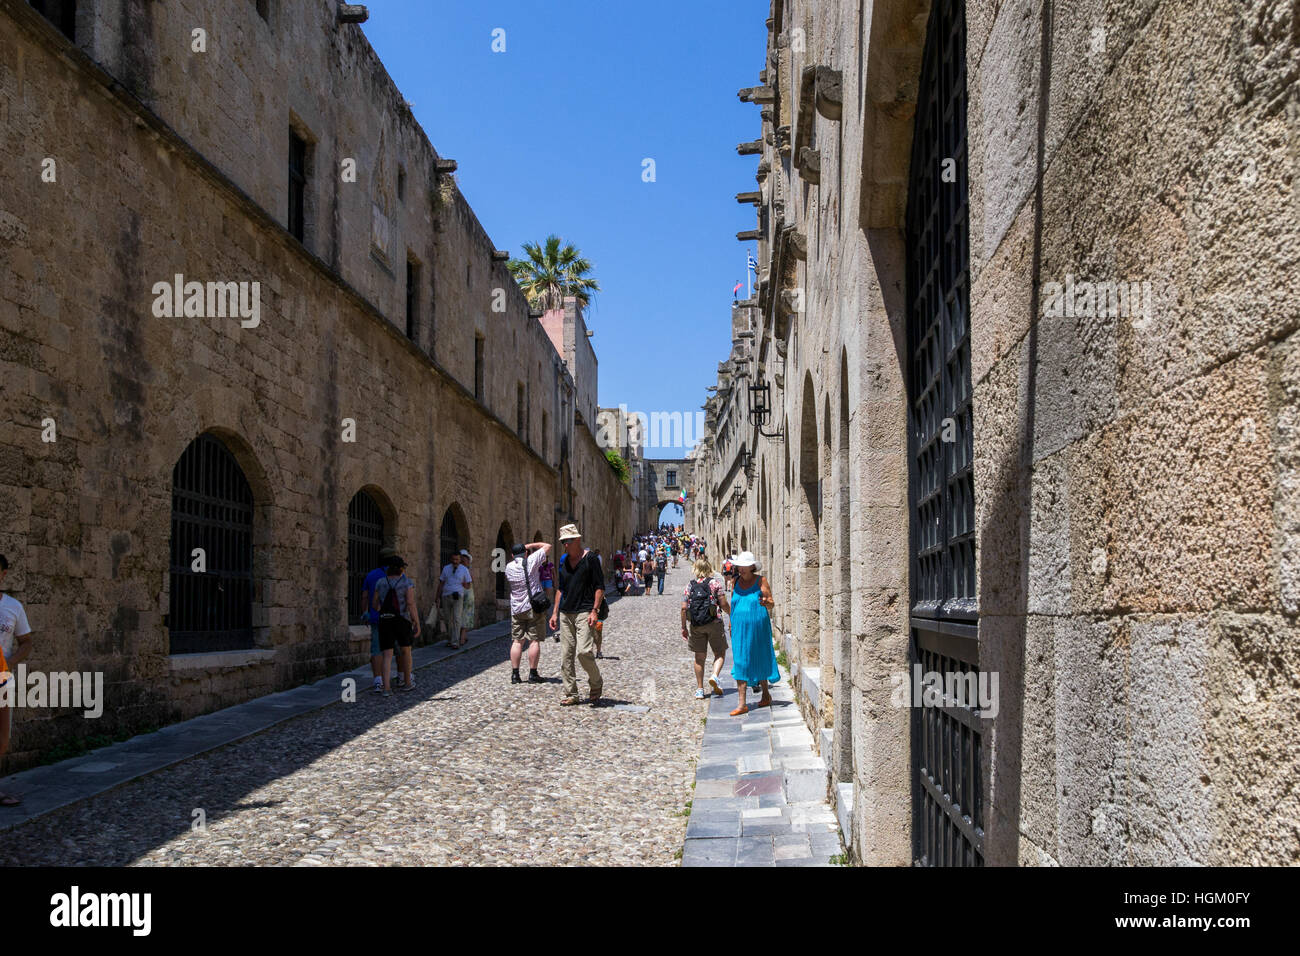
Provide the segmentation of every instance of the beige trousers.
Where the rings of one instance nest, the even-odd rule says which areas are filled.
[[[588,614],[584,612],[577,614],[560,613],[560,628],[562,636],[562,652],[561,671],[564,697],[579,697],[579,689],[576,676],[575,657],[586,671],[591,695],[599,696],[603,687],[603,680],[595,658],[595,629],[588,624]]]

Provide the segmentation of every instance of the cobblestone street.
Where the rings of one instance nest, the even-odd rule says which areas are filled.
[[[678,626],[679,593],[689,571],[672,570],[664,595],[631,596],[613,601],[604,644],[605,707],[560,708],[559,643],[547,641],[540,666],[548,685],[510,685],[507,637],[417,671],[415,692],[386,699],[363,690],[355,703],[338,703],[19,826],[4,836],[0,864],[184,865],[511,864],[676,865],[683,843],[705,708],[692,698],[693,678]],[[206,832],[191,828],[199,809],[206,817]],[[620,709],[619,704],[650,708],[644,712]]]

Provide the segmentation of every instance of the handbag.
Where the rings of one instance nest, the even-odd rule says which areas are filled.
[[[544,595],[538,595],[534,593],[528,574],[527,561],[527,554],[521,558],[521,563],[523,567],[525,582],[533,612],[539,614],[545,613],[550,608],[550,603]]]

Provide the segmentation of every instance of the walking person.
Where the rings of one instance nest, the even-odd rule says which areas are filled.
[[[703,687],[707,651],[712,650],[714,657],[712,672],[709,682],[713,693],[720,697],[723,693],[719,681],[727,650],[727,645],[723,623],[719,615],[720,611],[730,613],[728,601],[720,580],[714,576],[711,565],[705,560],[697,560],[693,566],[694,578],[685,586],[681,609],[682,635],[694,657],[694,671],[697,684],[695,699],[708,699]]]
[[[581,535],[575,525],[569,524],[561,529],[559,539],[566,552],[558,564],[558,586],[550,623],[552,628],[557,627],[557,618],[562,632],[562,667],[563,695],[560,702],[563,707],[580,704],[574,657],[587,674],[589,688],[589,701],[594,707],[599,705],[604,682],[595,658],[595,627],[604,593],[599,566],[583,548]]]
[[[33,648],[32,632],[23,605],[13,597],[0,591],[0,689],[15,678],[10,669],[27,660]],[[11,729],[11,709],[0,698],[0,762],[5,757],[9,746]],[[21,797],[0,791],[0,807],[18,806],[21,802]],[[0,590],[9,571],[9,563],[4,555],[0,553]]]
[[[653,559],[649,556],[649,552],[643,552],[648,556],[643,560],[642,569],[644,587],[643,596],[648,596],[654,584],[655,571]]]
[[[746,702],[747,686],[757,685],[763,694],[756,707],[771,706],[769,685],[779,681],[780,675],[773,649],[770,616],[774,603],[767,580],[756,574],[756,560],[751,552],[744,551],[731,561],[737,575],[730,598],[733,661],[732,674],[738,685],[739,706],[729,715],[740,716],[749,712]]]
[[[470,584],[465,587],[463,599],[461,626],[462,626],[462,636],[461,645],[467,643],[467,632],[477,627],[477,608],[475,591],[474,591],[472,579]],[[460,553],[462,557],[462,564],[472,577],[472,555],[466,549],[462,549]]]
[[[381,672],[383,677],[382,696],[391,696],[389,676],[395,648],[398,654],[398,664],[402,679],[399,690],[409,691],[414,689],[411,651],[414,640],[420,634],[420,622],[415,601],[414,585],[405,574],[406,563],[398,556],[388,558],[385,575],[375,583],[371,609],[378,615],[382,655]]]
[[[383,547],[379,553],[379,564],[364,579],[361,595],[361,604],[364,609],[363,618],[370,624],[371,640],[370,650],[373,680],[372,689],[374,693],[382,693],[384,684],[383,672],[381,668],[383,657],[380,639],[379,616],[372,608],[375,584],[386,575],[387,560],[397,554],[392,547]]]
[[[468,641],[463,624],[463,608],[464,590],[473,584],[468,568],[464,567],[462,553],[453,553],[450,562],[442,568],[434,600],[441,609],[443,620],[447,628],[448,646],[454,648],[461,646]]]
[[[547,599],[548,607],[554,605],[555,567],[548,555],[539,569],[539,577],[543,594]],[[544,626],[549,636],[554,629],[547,620],[543,613]],[[561,639],[557,631],[554,636],[557,643]]]
[[[546,560],[551,544],[538,542],[525,545],[517,545],[512,549],[513,559],[507,565],[504,572],[510,591],[512,643],[510,653],[512,671],[511,684],[521,684],[520,669],[525,643],[528,642],[529,684],[545,683],[538,670],[541,648],[546,636],[546,620],[550,605],[547,595],[540,586],[539,572]]]
[[[667,569],[667,550],[665,546],[661,545],[657,553],[655,565],[655,573],[657,578],[658,594],[662,595],[664,592],[665,581]]]

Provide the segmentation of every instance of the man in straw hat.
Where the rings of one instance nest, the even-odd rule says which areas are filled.
[[[565,552],[559,563],[555,604],[550,620],[550,628],[556,628],[558,618],[562,635],[562,672],[563,692],[561,705],[570,706],[581,703],[575,668],[575,656],[587,674],[589,689],[588,701],[595,707],[600,703],[603,681],[595,656],[598,611],[604,596],[603,574],[596,558],[583,548],[581,535],[574,523],[561,527],[559,539]]]

